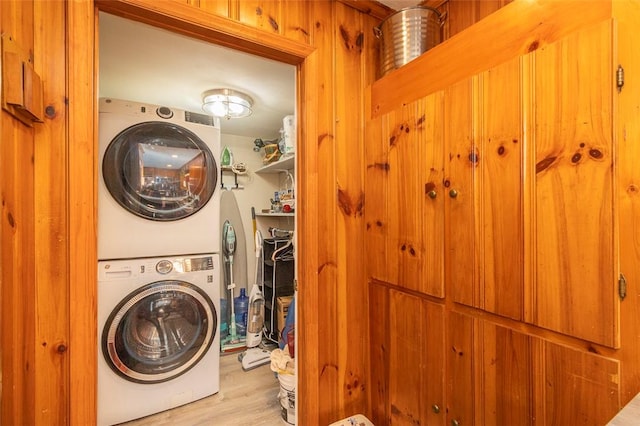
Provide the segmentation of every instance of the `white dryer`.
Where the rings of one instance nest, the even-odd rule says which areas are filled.
[[[101,98],[99,102],[99,160],[100,168],[98,188],[98,260],[220,252],[220,189],[218,185],[219,172],[217,162],[220,155],[220,121],[208,115],[160,106],[107,98]]]
[[[220,272],[218,253],[201,255],[106,261],[98,261],[98,425],[111,425],[150,415],[206,397],[219,391],[220,338],[219,331]]]

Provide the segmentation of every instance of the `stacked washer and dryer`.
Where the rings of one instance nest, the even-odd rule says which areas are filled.
[[[99,102],[99,152],[100,170],[98,199],[98,425],[107,425],[119,423],[160,412],[219,392],[220,254],[220,195],[217,160],[220,154],[220,123],[211,116],[165,107],[102,97]]]

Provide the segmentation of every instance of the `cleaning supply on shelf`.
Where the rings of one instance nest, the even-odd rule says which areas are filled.
[[[233,165],[233,155],[229,147],[225,146],[222,151],[221,155],[221,159],[220,163],[223,167],[227,166],[229,167]]]
[[[249,300],[248,296],[246,294],[246,289],[241,287],[239,296],[234,298],[234,307],[236,330],[237,333],[240,338],[244,338],[246,336],[247,326],[247,320]]]
[[[283,132],[282,137],[284,142],[281,150],[283,155],[290,155],[295,152],[296,138],[296,123],[294,115],[288,115],[283,118]]]
[[[290,213],[294,212],[295,208],[295,183],[293,175],[288,171],[287,171],[283,181],[283,184],[279,192],[279,200],[281,204],[281,211],[286,213]]]

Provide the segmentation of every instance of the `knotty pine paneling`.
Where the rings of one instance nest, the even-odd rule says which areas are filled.
[[[384,164],[381,187],[389,189],[384,202],[374,207],[372,212],[380,216],[367,224],[371,228],[371,223],[382,224],[372,228],[375,233],[377,228],[384,227],[387,237],[384,247],[384,264],[372,266],[376,270],[385,269],[379,278],[412,290],[438,297],[444,297],[444,201],[442,184],[444,155],[443,136],[443,93],[436,93],[424,99],[407,105],[384,116],[381,141],[368,141],[375,146],[388,145],[386,158],[377,163],[366,165],[374,172],[373,179],[380,164]],[[376,194],[380,188],[372,188],[372,193]]]
[[[604,424],[616,415],[619,409],[619,384],[621,369],[618,361],[599,356],[593,353],[578,351],[549,342],[545,342],[543,355],[545,387],[543,401],[544,411],[538,416],[542,424],[564,425],[577,424],[599,425]]]
[[[444,143],[447,148],[445,167],[446,180],[444,196],[447,204],[446,212],[446,241],[447,247],[445,261],[447,266],[446,273],[448,285],[447,290],[455,302],[477,307],[481,305],[480,287],[479,282],[482,271],[480,270],[478,229],[477,184],[480,176],[476,164],[479,154],[477,144],[477,125],[474,121],[473,110],[474,94],[477,90],[477,79],[467,79],[445,90],[444,135]]]
[[[39,306],[36,299],[36,252],[34,155],[35,149],[36,129],[25,125],[3,110],[0,113],[0,130],[2,134],[0,146],[0,190],[2,215],[0,220],[1,290],[0,300],[1,322],[2,383],[1,424],[34,424],[37,416],[34,406],[42,401],[36,394],[38,382],[36,367],[36,317]],[[8,36],[25,52],[33,52],[36,20],[33,2],[0,2],[0,23],[3,35]],[[33,58],[35,67],[40,67],[40,57]],[[62,389],[63,383],[58,383]]]
[[[236,18],[232,13],[232,9],[231,4],[234,2],[231,0],[186,0],[188,4],[191,4],[205,11],[218,15],[229,18]]]
[[[599,25],[583,30],[535,52],[535,97],[534,124],[536,131],[534,152],[535,158],[535,225],[534,236],[536,241],[533,324],[613,347],[620,346],[617,325],[618,301],[614,289],[618,277],[617,260],[614,256],[614,219],[613,174],[614,156],[612,120],[613,71],[616,61],[611,50],[612,36],[611,22],[606,21]]]
[[[533,341],[537,339],[515,331],[486,322],[481,322],[478,327],[479,339],[477,339],[479,371],[476,377],[480,378],[479,403],[476,425],[524,425],[535,424],[533,380],[534,375],[533,352]]]
[[[523,213],[524,139],[522,111],[522,96],[521,59],[517,58],[480,74],[479,114],[480,136],[478,146],[478,160],[476,165],[481,171],[478,177],[482,180],[478,184],[482,235],[479,247],[483,255],[482,277],[479,281],[485,284],[479,291],[482,295],[481,305],[486,310],[518,320],[524,319],[523,245]]]
[[[34,157],[39,160],[34,172],[35,210],[38,218],[35,222],[35,234],[36,284],[34,297],[36,304],[36,334],[35,339],[36,371],[48,371],[48,374],[36,374],[35,399],[34,407],[43,407],[35,411],[35,424],[66,424],[69,419],[69,406],[66,402],[70,396],[69,317],[70,299],[68,291],[69,261],[67,228],[69,217],[67,191],[68,169],[58,166],[67,162],[68,146],[66,142],[66,107],[63,95],[66,90],[66,81],[62,79],[50,79],[44,88],[43,101],[46,111],[44,123],[38,125],[34,148]],[[34,2],[34,22],[57,20],[55,25],[35,26],[34,52],[36,56],[36,72],[40,75],[65,75],[66,63],[60,58],[65,58],[65,2]]]
[[[280,0],[282,1],[281,5],[280,32],[286,38],[306,43],[310,43],[310,37],[311,31],[309,25],[311,17],[308,13],[308,8],[305,2],[297,0]]]
[[[619,247],[620,269],[629,283],[640,283],[640,269],[636,267],[640,262],[640,193],[637,189],[640,188],[640,144],[636,143],[640,138],[640,123],[637,112],[640,89],[640,83],[634,79],[628,79],[623,89],[615,96],[614,105],[618,124],[615,128],[613,137],[616,148],[615,162],[617,169],[615,188],[619,221],[616,225],[619,236],[617,240]],[[621,346],[617,352],[622,366],[622,375],[620,384],[621,405],[625,404],[633,398],[640,388],[640,365],[638,355],[640,351],[639,327],[638,322],[640,318],[640,293],[627,293],[625,300],[620,303],[620,315],[619,319]],[[640,3],[632,1],[614,3],[615,27],[619,34],[633,34],[640,18]],[[626,75],[640,75],[640,57],[637,53],[637,45],[634,41],[634,37],[618,37],[617,55],[619,63],[624,65]]]
[[[312,17],[312,39],[317,49],[305,63],[302,69],[305,87],[304,122],[309,124],[308,132],[309,146],[305,146],[300,161],[304,162],[302,177],[297,171],[298,180],[303,179],[302,198],[313,192],[313,198],[306,201],[313,216],[300,218],[301,229],[316,229],[315,238],[303,231],[300,236],[303,240],[298,253],[304,266],[298,290],[298,296],[303,302],[299,317],[301,330],[311,323],[317,332],[301,342],[301,359],[308,360],[308,367],[299,384],[303,404],[300,408],[299,415],[305,418],[314,418],[321,424],[331,422],[333,412],[339,404],[339,399],[344,390],[334,385],[340,381],[344,366],[339,366],[337,341],[340,337],[337,329],[340,319],[338,315],[339,303],[345,303],[339,299],[337,286],[339,261],[336,256],[336,224],[337,206],[335,180],[336,167],[333,158],[335,150],[335,105],[333,99],[335,88],[335,75],[333,71],[335,42],[334,19],[335,10],[329,2],[313,2],[309,12]],[[313,297],[305,298],[308,291]]]
[[[447,13],[445,26],[447,37],[453,36],[509,3],[514,0],[484,0],[480,1],[470,0],[448,0],[442,7]]]
[[[95,311],[95,205],[96,199],[94,63],[90,61],[95,47],[93,2],[65,2],[67,22],[60,21],[57,6],[40,6],[41,14],[34,20],[33,3],[13,0],[0,3],[0,16],[3,32],[12,32],[25,46],[34,47],[34,38],[58,37],[64,24],[67,57],[52,58],[43,80],[47,86],[52,79],[69,82],[64,93],[57,93],[59,85],[45,87],[46,97],[56,111],[63,100],[68,109],[65,162],[57,144],[40,168],[41,155],[34,157],[34,134],[2,114],[3,143],[0,152],[3,205],[2,226],[3,388],[2,406],[4,423],[35,423],[35,411],[50,409],[40,404],[60,404],[49,416],[60,416],[68,406],[70,424],[91,424],[95,415],[95,352],[96,348]],[[367,341],[344,349],[343,344],[368,326],[356,313],[347,313],[354,303],[366,305],[366,280],[348,269],[354,258],[340,259],[332,236],[346,245],[362,223],[362,217],[343,215],[338,227],[336,189],[341,182],[350,198],[365,186],[355,172],[335,163],[335,159],[355,155],[365,141],[358,141],[353,149],[346,146],[358,130],[336,129],[337,111],[355,105],[361,111],[365,109],[360,98],[374,77],[371,29],[378,20],[344,8],[339,11],[331,1],[281,3],[191,0],[163,3],[141,0],[125,0],[114,2],[96,2],[105,10],[207,40],[216,40],[228,46],[237,42],[233,35],[245,36],[242,49],[291,63],[303,60],[300,66],[301,134],[299,165],[305,176],[300,178],[302,215],[299,237],[300,266],[299,303],[305,331],[300,333],[299,362],[302,367],[298,399],[300,414],[307,424],[324,424],[348,414],[341,399],[326,395],[348,396],[349,409],[367,412],[368,377],[361,378]],[[71,355],[69,377],[62,373],[40,380],[49,396],[36,396],[34,375],[48,375],[54,358],[35,360],[35,321],[40,308],[44,314],[38,321],[50,321],[52,314],[62,317],[47,328],[46,334],[66,323],[70,324],[69,352],[60,351]],[[68,302],[69,312],[43,307],[51,301],[36,298],[34,286],[19,284],[36,282],[36,243],[38,253],[49,253],[52,276],[68,279],[69,288],[38,289],[42,296],[51,291]],[[364,33],[364,51],[354,75],[345,76],[335,66],[341,54],[346,65],[347,52],[336,52],[342,21],[347,31]],[[35,181],[46,176],[67,176],[66,205],[57,202],[46,215],[41,215],[35,201],[62,197],[57,190],[48,196],[35,190]],[[46,223],[51,218],[57,221],[66,216],[68,226],[59,240],[35,236],[35,223],[39,221],[38,232],[55,234],[59,221],[48,230]],[[49,137],[61,131],[57,124],[49,129],[37,143],[52,143]],[[274,34],[311,44],[312,48],[281,42]],[[335,88],[348,86],[348,82],[362,86],[350,88],[351,98],[344,97]],[[356,110],[348,112],[349,121],[363,123]],[[65,273],[61,266],[52,267],[57,262],[73,266]],[[59,42],[51,40],[48,46],[60,52]],[[365,381],[364,389],[357,390],[355,379]],[[58,70],[62,60],[66,69],[63,79]],[[278,32],[268,16],[278,17]],[[212,15],[233,18],[229,20],[211,19]],[[50,53],[34,52],[35,60]],[[256,4],[266,11],[258,18]],[[35,36],[34,27],[47,26]],[[44,276],[45,267],[37,270],[38,277]],[[339,107],[334,104],[341,99],[347,103]],[[65,386],[69,386],[70,397],[65,396]],[[48,340],[60,342],[58,334]],[[343,375],[348,371],[357,372],[355,376]],[[247,23],[246,27],[233,24],[239,22]],[[55,158],[60,169],[53,169]],[[334,341],[336,331],[343,334]],[[57,387],[52,382],[63,380]]]
[[[371,393],[372,407],[372,421],[376,424],[418,424],[443,425],[446,417],[444,372],[445,346],[444,305],[401,291],[378,282],[372,282],[369,287],[370,303],[372,389]]]
[[[452,37],[390,74],[377,80],[372,86],[372,115],[376,115],[385,113],[399,106],[413,101],[445,88],[462,80],[515,57],[525,54],[557,40],[584,26],[592,25],[610,17],[611,13],[611,2],[593,2],[589,8],[584,8],[582,2],[542,0],[534,4],[524,1],[512,2],[477,22],[466,30],[464,37]],[[580,9],[580,15],[575,14],[576,8]],[[484,43],[473,43],[476,39]],[[488,44],[483,40],[493,40]]]
[[[389,147],[388,139],[382,136],[388,134],[388,116],[384,115],[376,118],[370,118],[365,127],[364,131],[366,143],[364,156],[366,164],[365,183],[366,206],[373,206],[364,209],[366,240],[366,271],[367,277],[386,282],[391,281],[388,275],[387,240],[389,239],[388,218],[389,180],[388,176],[389,172],[388,151]],[[367,100],[370,101],[370,93],[367,91]],[[375,309],[371,305],[369,309]]]
[[[453,425],[455,420],[459,425],[474,424],[477,392],[475,385],[477,372],[474,361],[474,341],[477,337],[476,331],[478,320],[472,317],[453,311],[447,311],[445,315],[446,327],[446,368],[445,379],[447,388],[446,401],[446,423]]]
[[[366,87],[373,82],[372,76],[376,64],[369,55],[369,45],[374,39],[365,35],[376,22],[342,3],[336,2],[334,30],[335,50],[335,89],[333,97],[335,101],[335,130],[334,147],[335,179],[325,181],[332,184],[335,202],[335,252],[337,260],[337,298],[333,303],[337,305],[338,317],[350,326],[346,328],[336,327],[338,362],[341,379],[338,405],[341,419],[361,410],[368,404],[369,381],[369,357],[366,351],[353,351],[352,356],[340,358],[340,353],[353,345],[368,347],[367,330],[367,306],[366,301],[367,291],[365,277],[364,222],[365,197],[364,190],[364,136],[362,131],[365,120],[364,92]]]
[[[281,34],[281,27],[280,13],[281,1],[249,0],[237,2],[239,12],[238,21],[249,26],[269,32]]]
[[[96,274],[97,256],[97,152],[97,64],[87,59],[96,57],[97,10],[91,2],[65,2],[66,8],[65,38],[67,53],[65,64],[67,68],[67,140],[68,211],[69,301],[69,329],[70,399],[62,401],[69,409],[69,425],[84,425],[95,421],[96,413],[97,309],[97,278]]]

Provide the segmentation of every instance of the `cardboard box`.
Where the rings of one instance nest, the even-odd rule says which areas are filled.
[[[286,316],[287,315],[289,306],[294,296],[282,296],[277,298],[277,324],[278,332],[281,333],[284,328],[285,324]]]

